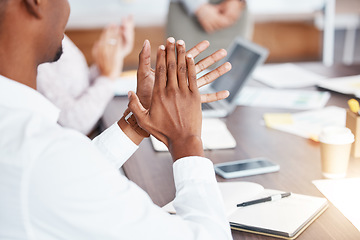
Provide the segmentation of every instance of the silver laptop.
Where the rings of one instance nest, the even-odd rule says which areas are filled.
[[[212,93],[227,89],[230,93],[230,96],[224,100],[202,104],[202,109],[203,117],[225,117],[231,113],[236,107],[236,98],[240,93],[246,82],[250,79],[253,72],[256,67],[264,62],[268,55],[268,50],[256,44],[241,38],[236,38],[228,50],[228,54],[224,62],[227,61],[232,64],[232,70],[219,78],[209,85],[201,89],[200,93]]]

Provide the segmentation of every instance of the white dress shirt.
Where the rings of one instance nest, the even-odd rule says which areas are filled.
[[[154,204],[144,191],[119,173],[118,169],[138,147],[115,124],[91,142],[88,138],[76,131],[64,128],[57,124],[59,110],[38,92],[24,85],[0,76],[0,239],[33,240],[83,239],[90,240],[133,239],[180,240],[203,239],[232,239],[221,197],[216,181],[213,166],[210,160],[200,157],[188,157],[177,160],[173,166],[176,191],[174,206],[177,211],[177,216],[170,215]]]
[[[61,57],[57,62],[41,64],[38,68],[37,85],[37,90],[41,93],[60,109],[59,122],[62,126],[73,128],[87,135],[94,127],[103,114],[107,105],[114,96],[114,81],[104,76],[100,76],[96,67],[89,68],[83,54],[66,35],[63,40],[63,53]]]

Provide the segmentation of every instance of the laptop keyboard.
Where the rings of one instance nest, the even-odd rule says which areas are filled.
[[[209,110],[213,109],[213,108],[210,104],[206,103],[202,103],[202,110]]]

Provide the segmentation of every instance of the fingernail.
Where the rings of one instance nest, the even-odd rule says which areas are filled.
[[[228,70],[232,68],[231,62],[230,64],[229,61],[227,65],[226,63],[226,69]]]
[[[164,45],[160,45],[160,49],[163,50],[165,50],[165,46]]]
[[[182,46],[183,44],[184,46],[184,41],[182,40],[178,40],[178,45]]]
[[[168,40],[170,43],[175,43],[175,39],[173,37],[169,37]]]
[[[146,39],[143,44],[143,48],[142,46],[143,49],[146,43]]]
[[[132,92],[130,90],[128,93],[128,98],[130,98],[132,94]]]
[[[191,54],[187,54],[188,59],[189,58],[193,58],[193,57]]]

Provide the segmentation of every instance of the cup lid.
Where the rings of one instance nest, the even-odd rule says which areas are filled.
[[[351,130],[345,127],[333,126],[327,126],[329,127],[324,127],[321,132],[319,137],[319,141],[324,143],[331,144],[346,144],[353,143],[354,141],[354,136],[351,131]]]

